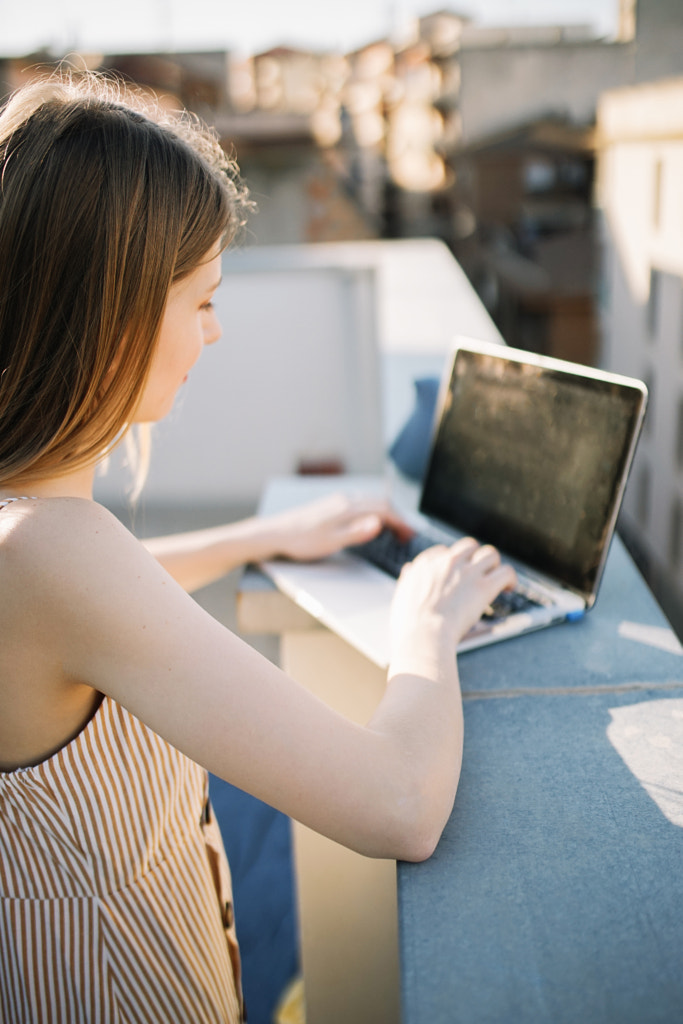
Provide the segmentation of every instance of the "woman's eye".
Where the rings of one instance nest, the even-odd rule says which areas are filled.
[[[211,311],[214,309],[214,305],[213,301],[208,301],[200,306],[201,311]]]

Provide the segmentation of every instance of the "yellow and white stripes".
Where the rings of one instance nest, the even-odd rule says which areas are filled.
[[[72,742],[40,765],[0,775],[0,1020],[5,1024],[185,1024],[233,1024],[241,1019],[238,954],[232,919],[230,879],[216,823],[208,818],[206,773],[111,700],[105,697],[93,718]]]

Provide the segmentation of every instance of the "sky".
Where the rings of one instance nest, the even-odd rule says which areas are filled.
[[[451,4],[438,0],[271,0],[165,0],[116,0],[106,4],[98,0],[0,0],[0,55],[22,55],[45,46],[57,54],[74,48],[92,52],[109,51],[228,49],[246,54],[262,51],[278,44],[344,52],[401,29],[411,18],[445,8],[474,17],[479,24],[495,25],[538,24],[589,24],[601,35],[611,35],[615,31],[618,0],[456,0]]]

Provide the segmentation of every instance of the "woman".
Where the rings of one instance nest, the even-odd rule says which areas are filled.
[[[385,697],[365,729],[329,710],[203,611],[187,594],[239,564],[278,556],[310,560],[369,538],[396,517],[380,503],[334,499],[295,512],[141,544],[91,496],[96,465],[133,425],[163,418],[201,350],[220,336],[211,298],[219,283],[221,253],[241,222],[244,201],[232,169],[211,135],[190,119],[145,111],[140,101],[88,76],[42,80],[17,93],[0,117],[0,568],[4,599],[0,604],[0,1006],[7,1021],[235,1021],[242,1017],[239,971],[227,866],[206,797],[206,768],[335,840],[367,855],[418,860],[430,856],[450,812],[458,779],[462,742],[462,713],[454,651],[458,640],[513,577],[494,551],[469,541],[424,553],[404,572],[397,586],[392,616],[393,647]]]

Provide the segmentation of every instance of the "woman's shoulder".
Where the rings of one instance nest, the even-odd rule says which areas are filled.
[[[61,664],[68,677],[87,680],[91,686],[108,692],[93,675],[96,656],[116,649],[120,636],[135,628],[137,623],[157,607],[173,589],[170,577],[116,516],[101,505],[84,499],[65,497],[25,501],[5,519],[7,509],[0,511],[0,579],[10,600],[0,606],[0,633],[13,638],[15,651],[24,642],[36,645],[54,664]]]
[[[129,532],[113,513],[97,502],[79,497],[62,496],[39,498],[28,497],[13,502],[0,508],[0,548],[15,555],[22,554],[30,558],[31,551],[42,550],[45,546],[74,544],[88,536],[95,537],[102,533],[103,537],[119,536],[121,540]]]
[[[4,701],[5,718],[0,724],[0,761],[7,765],[28,764],[63,745],[65,739],[77,732],[93,710],[93,691],[99,690],[98,680],[79,670],[78,653],[97,638],[98,621],[105,619],[112,598],[106,567],[127,564],[130,572],[138,551],[145,551],[119,521],[103,507],[85,499],[63,497],[21,500],[0,508],[0,574],[4,599],[0,604],[0,698]]]
[[[36,585],[67,584],[70,577],[79,576],[86,572],[97,572],[105,561],[120,557],[144,557],[144,548],[111,512],[96,502],[76,497],[53,497],[22,500],[0,509],[0,566],[5,588],[33,589]]]

